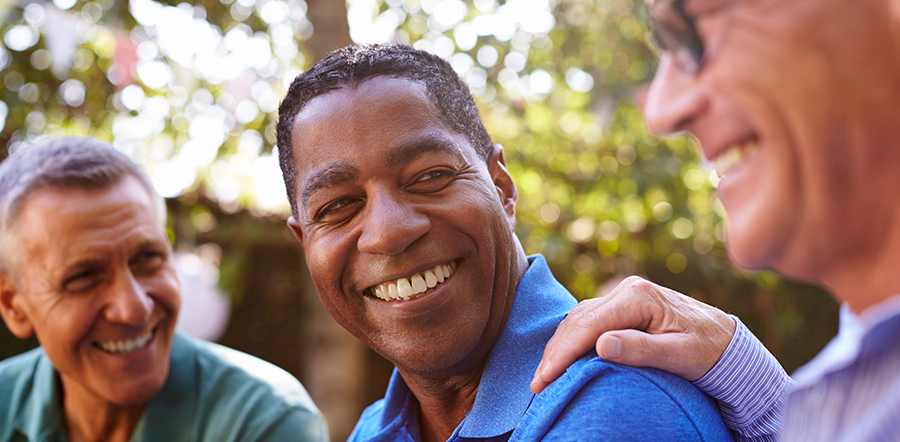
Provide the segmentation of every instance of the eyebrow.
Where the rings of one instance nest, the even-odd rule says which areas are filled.
[[[434,134],[425,134],[398,145],[391,147],[385,156],[385,164],[389,167],[399,167],[412,161],[427,153],[441,153],[461,158],[462,154],[452,139]],[[339,185],[343,183],[358,178],[359,170],[346,162],[338,161],[327,166],[313,173],[305,182],[301,194],[302,205],[306,206],[315,193],[326,188]]]
[[[325,188],[335,186],[347,181],[355,179],[359,173],[358,169],[346,163],[341,162],[337,162],[315,172],[307,179],[302,190],[301,197],[304,206],[308,205],[309,199],[318,191]]]
[[[406,164],[427,153],[441,153],[451,155],[457,157],[462,157],[461,152],[452,139],[434,134],[425,134],[393,147],[387,153],[385,161],[386,165],[390,167],[397,167]]]

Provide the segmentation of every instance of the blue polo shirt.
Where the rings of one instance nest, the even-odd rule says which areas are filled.
[[[176,334],[172,343],[169,375],[162,389],[147,404],[132,437],[132,442],[159,442],[300,441],[327,441],[327,434],[324,420],[301,384],[284,370],[254,357],[225,347]],[[51,362],[41,348],[0,362],[0,442],[47,442],[67,441],[62,414],[61,395],[57,374]]]
[[[637,441],[732,441],[732,436],[724,425],[714,401],[681,378],[655,369],[627,367],[602,360],[593,352],[584,356],[539,395],[530,392],[530,383],[546,343],[564,317],[578,302],[554,279],[542,255],[529,256],[530,266],[518,286],[508,319],[487,360],[473,407],[451,436],[450,441],[487,440],[491,441],[584,440]],[[349,441],[390,441],[419,442],[418,403],[395,368],[384,399],[365,409]]]

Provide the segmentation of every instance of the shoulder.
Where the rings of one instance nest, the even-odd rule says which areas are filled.
[[[181,335],[187,353],[194,352],[196,363],[193,379],[198,383],[199,400],[210,421],[256,429],[257,434],[252,440],[295,440],[304,441],[323,440],[325,433],[325,425],[321,414],[300,382],[286,371],[272,364],[242,352],[216,344]],[[173,353],[173,364],[180,363]]]
[[[27,394],[31,384],[33,383],[40,360],[45,357],[42,349],[39,347],[25,353],[0,361],[0,411],[6,413],[13,400],[20,399]]]
[[[6,429],[12,429],[14,421],[27,402],[29,396],[34,389],[38,364],[45,357],[42,349],[39,347],[25,353],[0,361],[0,436],[6,437]]]
[[[284,370],[270,363],[245,353],[213,343],[185,337],[191,343],[196,347],[197,361],[207,376],[214,376],[218,383],[248,387],[278,398],[290,404],[313,406],[311,399],[305,389],[297,379]]]
[[[32,377],[35,372],[37,364],[44,355],[43,349],[39,347],[26,352],[0,361],[0,378],[4,381],[17,380],[23,377]],[[13,386],[8,382],[0,382],[0,392],[5,392]]]
[[[616,440],[654,440],[665,434],[665,440],[682,441],[708,441],[731,440],[731,435],[725,427],[714,401],[685,380],[669,373],[650,368],[633,368],[605,361],[595,356],[586,356],[579,360],[561,377],[536,397],[522,422],[533,429],[522,428],[521,434],[541,434],[536,439],[544,438],[577,440],[587,437],[603,439],[604,434]],[[532,440],[528,436],[518,440]]]

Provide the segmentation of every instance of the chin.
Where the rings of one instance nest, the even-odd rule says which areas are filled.
[[[776,257],[780,252],[779,242],[775,241],[766,241],[760,238],[761,235],[752,235],[746,234],[748,229],[735,229],[733,223],[729,229],[728,235],[725,243],[726,249],[730,262],[737,267],[741,269],[755,271],[759,270],[770,269]],[[744,235],[734,234],[735,230],[746,233]]]
[[[107,400],[112,403],[122,406],[128,406],[141,405],[148,402],[160,392],[165,383],[166,378],[164,377],[161,379],[154,379],[132,385],[125,388],[120,388],[108,395]]]

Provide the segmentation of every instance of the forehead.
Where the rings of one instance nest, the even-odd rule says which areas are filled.
[[[376,154],[381,151],[422,137],[443,138],[463,138],[446,125],[439,111],[426,92],[424,85],[408,79],[388,77],[375,77],[366,80],[354,87],[346,84],[335,90],[312,99],[295,117],[292,130],[292,143],[297,163],[297,169],[301,176],[333,160],[351,160],[360,154]],[[467,143],[456,143],[465,145],[459,147],[472,147]]]
[[[30,252],[42,251],[74,256],[78,250],[89,247],[127,246],[130,240],[145,241],[149,238],[165,236],[156,216],[152,197],[136,178],[127,176],[111,186],[100,189],[45,188],[36,191],[26,199],[17,223],[17,233]]]

